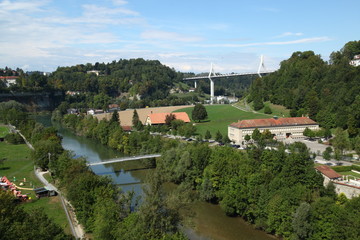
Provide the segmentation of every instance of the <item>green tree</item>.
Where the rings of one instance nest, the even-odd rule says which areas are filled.
[[[255,128],[253,132],[252,133],[251,138],[255,141],[257,142],[261,140],[262,136],[258,128]]]
[[[332,143],[336,151],[339,151],[339,154],[343,155],[345,150],[350,148],[350,143],[347,131],[342,130],[341,128],[337,128],[335,131],[335,136],[332,141]]]
[[[300,205],[297,209],[293,217],[292,224],[293,230],[293,234],[292,239],[308,239],[311,230],[310,215],[310,204],[304,202],[300,204]]]
[[[215,141],[220,142],[222,141],[223,137],[220,131],[219,130],[216,132]]]
[[[134,110],[132,119],[132,123],[133,127],[134,127],[138,130],[142,130],[143,126],[143,125],[140,120],[139,117],[138,113],[137,112],[135,108]]]
[[[204,138],[207,140],[211,139],[211,137],[212,137],[210,132],[208,129],[205,134]]]
[[[192,118],[195,122],[196,121],[200,122],[201,120],[205,120],[208,116],[206,109],[202,104],[196,104],[192,112]]]
[[[251,138],[250,135],[246,134],[244,138],[246,142],[247,140],[247,142],[250,141]]]
[[[120,124],[119,119],[119,114],[117,110],[115,110],[112,115],[111,120],[110,118],[110,123],[115,123]]]
[[[265,114],[272,114],[272,111],[270,107],[269,106],[265,106],[264,111]]]
[[[323,153],[323,158],[326,160],[330,160],[331,158],[332,148],[331,147],[327,147],[325,151]]]

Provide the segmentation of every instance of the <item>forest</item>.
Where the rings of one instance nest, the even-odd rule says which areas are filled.
[[[355,55],[360,54],[360,41],[350,41],[342,49],[331,54],[329,62],[322,60],[321,56],[317,55],[312,51],[298,52],[294,52],[290,58],[281,62],[279,70],[263,78],[258,78],[251,84],[248,101],[253,103],[255,111],[263,107],[263,102],[267,101],[284,106],[291,110],[291,116],[299,116],[306,115],[316,121],[323,127],[329,129],[338,127],[346,129],[351,138],[357,136],[360,132],[360,68],[349,64]]]

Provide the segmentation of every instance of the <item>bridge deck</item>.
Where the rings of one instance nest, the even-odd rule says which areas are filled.
[[[233,73],[225,74],[215,75],[209,76],[213,79],[214,78],[231,77],[239,76],[254,75],[258,75],[258,73],[256,72],[250,72],[248,73]],[[183,78],[183,80],[194,80],[203,79],[207,79],[209,78],[208,74],[207,76],[199,76],[193,77]],[[274,72],[275,71],[262,71],[264,72],[260,72],[260,74],[266,74]]]
[[[89,163],[86,165],[91,166],[100,165],[114,163],[119,162],[132,161],[137,160],[150,158],[154,158],[161,157],[161,154],[148,154],[150,155],[145,155],[129,157],[118,158],[107,160],[106,161],[98,162]]]

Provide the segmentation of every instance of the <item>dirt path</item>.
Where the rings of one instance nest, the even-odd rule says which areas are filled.
[[[137,112],[139,116],[140,121],[143,123],[145,122],[147,115],[151,114],[152,113],[170,113],[176,110],[189,107],[193,107],[193,105],[184,105],[180,106],[174,106],[162,107],[148,108],[136,109]],[[127,109],[129,110],[121,111],[120,110],[119,115],[120,121],[122,126],[132,126],[132,120],[134,109]],[[110,119],[112,114],[113,113],[105,113],[101,114],[93,115],[100,120],[104,119],[102,118]]]

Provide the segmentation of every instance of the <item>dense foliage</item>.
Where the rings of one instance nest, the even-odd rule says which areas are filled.
[[[348,130],[349,136],[357,136],[360,132],[360,68],[350,65],[349,62],[355,55],[360,53],[360,41],[353,41],[348,43],[339,51],[331,54],[329,63],[323,61],[319,55],[315,55],[313,51],[297,52],[293,53],[289,59],[282,62],[278,71],[263,78],[256,79],[251,86],[249,100],[254,102],[254,106],[257,110],[263,107],[263,101],[270,101],[275,104],[279,104],[291,109],[291,116],[298,116],[307,115],[311,118],[319,122],[322,127],[329,128],[341,127]]]

